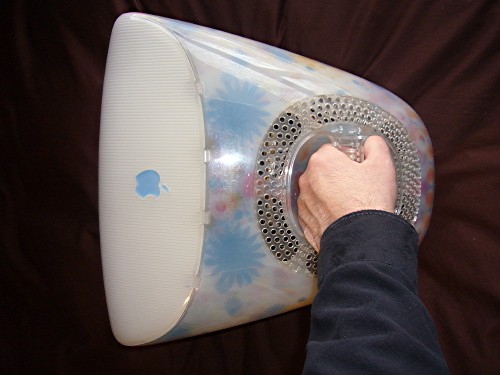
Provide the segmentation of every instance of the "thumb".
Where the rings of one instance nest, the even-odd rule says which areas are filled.
[[[390,158],[390,152],[388,147],[384,139],[380,136],[371,136],[365,141],[364,148],[365,160],[375,160],[383,158]]]

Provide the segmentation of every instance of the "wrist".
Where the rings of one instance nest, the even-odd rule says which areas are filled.
[[[319,266],[319,282],[325,270],[339,267],[350,262],[367,261],[376,261],[386,263],[402,271],[413,284],[416,280],[418,241],[418,235],[413,226],[403,219],[395,214],[379,210],[364,210],[351,213],[340,218],[330,225],[323,234],[320,244],[321,248]]]

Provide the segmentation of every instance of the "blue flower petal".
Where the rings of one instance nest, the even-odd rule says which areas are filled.
[[[228,314],[228,315],[233,316],[239,313],[242,309],[242,303],[240,299],[236,297],[230,297],[225,301],[224,305],[225,309]]]
[[[225,74],[222,78],[224,88],[215,90],[219,98],[207,99],[207,106],[206,115],[208,123],[212,124],[216,124],[226,130],[228,130],[235,134],[239,134],[243,133],[247,135],[255,134],[260,136],[266,126],[266,122],[262,119],[270,114],[264,108],[269,104],[265,99],[265,91],[247,81],[241,80],[229,74]]]
[[[224,231],[218,235],[212,233],[211,237],[207,238],[207,250],[204,262],[206,266],[211,267],[211,275],[218,277],[216,284],[216,290],[220,293],[227,293],[235,284],[240,288],[253,282],[254,278],[259,276],[258,268],[265,266],[258,260],[266,256],[261,250],[260,238],[255,235],[249,235],[247,228],[243,229],[234,223],[226,227]]]

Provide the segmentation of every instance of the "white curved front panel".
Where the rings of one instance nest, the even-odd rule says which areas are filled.
[[[191,66],[179,42],[167,29],[136,16],[126,16],[119,19],[114,26],[107,63],[102,108],[99,175],[101,244],[107,302],[114,334],[122,344],[135,345],[149,342],[168,332],[184,314],[194,289],[198,285],[197,275],[200,261],[203,233],[203,214],[205,195],[204,132],[201,104]]]

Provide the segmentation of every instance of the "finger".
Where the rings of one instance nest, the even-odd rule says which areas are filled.
[[[306,220],[304,219],[308,217],[307,215],[303,215],[305,216],[300,216],[298,217],[300,226],[304,235],[304,236],[308,242],[312,245],[313,245],[313,237],[310,229]]]
[[[346,154],[331,144],[324,144],[318,149],[317,153],[320,153],[326,156],[330,161],[337,160],[333,158],[338,158],[347,160],[352,161]]]
[[[316,238],[308,228],[305,228],[304,231],[304,235],[306,239],[313,248],[318,252],[319,252],[319,245]]]
[[[305,181],[307,180],[310,189],[314,191],[316,186],[315,182],[326,174],[335,174],[340,171],[344,170],[345,166],[351,163],[355,164],[350,158],[341,151],[329,144],[323,144],[316,152],[312,154],[308,161],[307,167],[304,173],[301,177]]]
[[[299,196],[297,200],[297,206],[298,210],[297,210],[299,222],[302,228],[303,227],[308,226],[310,224],[312,216],[310,211],[305,201]]]
[[[317,250],[318,245],[314,233],[314,229],[318,227],[318,222],[317,224],[315,220],[309,209],[302,199],[299,198],[297,202],[298,208],[298,220],[301,228],[307,241]]]
[[[321,145],[316,152],[320,152],[319,151],[327,153],[333,153],[340,152],[330,143],[326,143],[322,145]]]
[[[374,160],[384,158],[390,158],[390,152],[388,147],[384,139],[380,136],[371,136],[365,141],[364,148],[365,160],[374,159]]]

